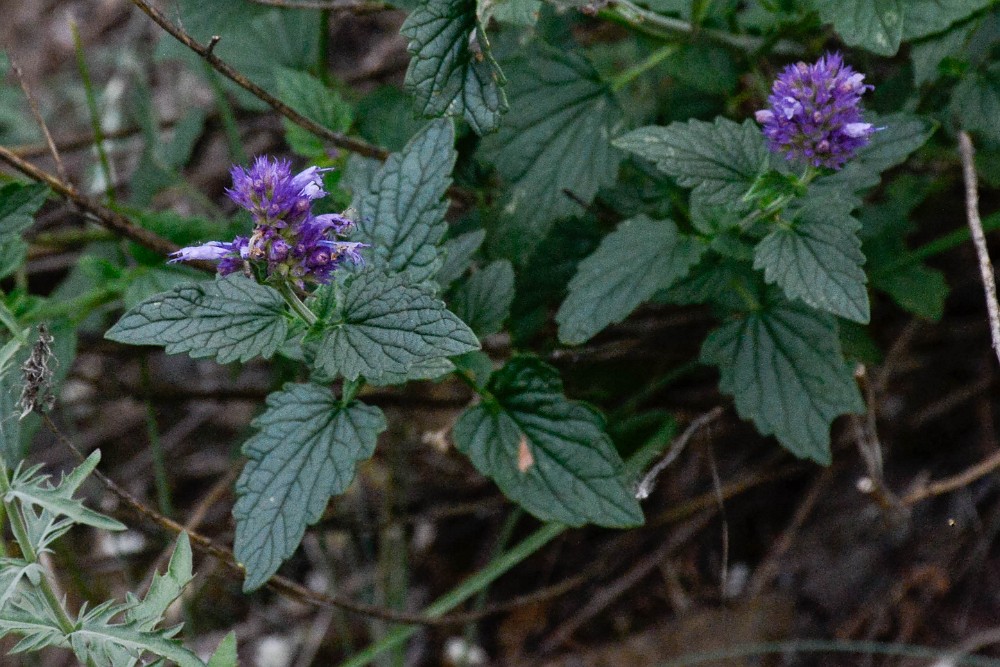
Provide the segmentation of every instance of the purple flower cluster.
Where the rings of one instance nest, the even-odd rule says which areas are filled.
[[[861,148],[868,144],[872,135],[878,128],[862,120],[860,102],[861,96],[874,87],[863,83],[864,76],[845,64],[839,52],[823,56],[813,65],[800,62],[786,67],[773,84],[772,93],[768,98],[769,108],[756,112],[756,119],[763,127],[763,131],[772,152],[783,154],[788,161],[804,160],[814,167],[826,167],[838,169]]]
[[[333,272],[342,262],[362,263],[360,249],[367,246],[363,243],[340,241],[335,238],[349,232],[355,223],[345,214],[312,214],[312,202],[328,194],[323,188],[322,173],[329,170],[311,166],[293,176],[289,161],[259,156],[249,170],[235,165],[232,170],[233,188],[226,191],[233,201],[251,213],[255,226],[250,237],[237,236],[232,242],[213,241],[181,249],[171,255],[170,262],[197,260],[218,261],[218,273],[225,275],[241,270],[248,262],[266,263],[268,276],[288,280],[302,288],[307,282],[324,284],[330,281]]]

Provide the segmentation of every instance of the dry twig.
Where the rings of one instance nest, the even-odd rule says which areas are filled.
[[[38,107],[37,102],[27,82],[19,65],[8,48],[8,60],[27,100],[32,114],[43,134],[47,148],[54,161],[58,175],[67,184],[69,180],[58,150],[46,123]]]
[[[678,457],[694,434],[703,427],[716,419],[722,414],[723,409],[720,405],[708,412],[694,419],[685,430],[674,442],[664,457],[646,474],[637,487],[635,493],[636,498],[641,500],[648,498],[655,486],[657,476]]]
[[[974,151],[970,136],[962,130],[959,134],[959,143],[965,186],[967,220],[970,228],[973,242],[976,249],[986,300],[993,348],[1000,362],[1000,304],[998,300],[994,270],[989,255],[978,207],[978,193],[977,178],[974,161]]]
[[[331,130],[304,116],[250,80],[237,70],[214,54],[209,47],[197,41],[189,34],[171,21],[158,9],[145,0],[131,0],[134,5],[142,11],[164,30],[203,59],[218,72],[269,105],[277,112],[297,125],[340,148],[369,157],[384,160],[389,154],[385,149]]]

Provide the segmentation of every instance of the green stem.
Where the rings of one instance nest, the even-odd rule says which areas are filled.
[[[544,546],[567,529],[566,525],[551,523],[545,525],[511,549],[491,561],[488,565],[427,607],[424,613],[431,617],[438,617],[450,611],[474,595]],[[400,645],[415,633],[420,630],[420,626],[409,625],[395,627],[380,641],[343,663],[341,667],[363,667],[383,653]]]
[[[114,182],[109,159],[104,146],[104,135],[96,100],[77,25],[75,21],[70,21],[70,26],[78,68],[83,83],[88,111],[100,164],[105,181],[105,190],[108,201],[113,205],[116,201],[114,190]]]
[[[680,44],[672,43],[664,46],[656,50],[641,62],[626,70],[614,78],[610,82],[610,86],[613,92],[619,92],[644,73],[653,68],[677,52],[680,48]]]
[[[154,409],[151,399],[151,384],[148,360],[144,355],[140,361],[140,383],[145,396],[145,405],[147,432],[153,461],[154,483],[156,488],[159,511],[165,516],[172,517],[174,513],[171,498],[164,451],[160,437]]]
[[[342,387],[342,391],[341,402],[342,406],[347,406],[352,401],[353,401],[359,390],[363,387],[365,383],[364,379],[359,377],[359,378],[353,381],[344,379]]]
[[[24,560],[33,564],[39,564],[39,555],[34,548],[29,536],[26,525],[17,505],[14,501],[4,499],[3,505],[9,519],[13,535],[17,542]],[[46,602],[56,618],[61,630],[67,637],[75,631],[75,624],[69,616],[55,592],[49,579],[49,573],[43,566],[39,584],[39,588],[42,592]],[[8,470],[5,463],[0,463],[0,496],[6,498],[12,489],[8,474]]]
[[[2,300],[0,302],[0,322],[8,329],[12,336],[22,344],[26,346],[29,342],[24,329],[17,319]]]
[[[318,318],[302,301],[287,282],[281,281],[276,284],[278,290],[295,313],[310,327],[316,324]]]
[[[767,40],[749,35],[736,35],[723,31],[704,28],[676,18],[666,16],[642,7],[629,0],[613,0],[612,4],[598,12],[598,17],[630,27],[653,37],[669,41],[697,36],[716,43],[745,52],[754,53],[769,43]],[[785,40],[773,44],[773,53],[789,55],[801,55],[804,51],[803,47]]]

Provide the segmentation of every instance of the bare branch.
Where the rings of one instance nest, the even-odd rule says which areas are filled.
[[[59,177],[65,182],[69,182],[65,168],[51,134],[41,114],[35,98],[27,82],[19,65],[8,48],[8,57],[13,71],[25,95],[34,118],[43,133],[47,148],[53,159]]]
[[[382,2],[347,1],[299,0],[250,0],[256,4],[293,9],[314,9],[330,11],[340,13],[351,13],[361,15],[393,10],[395,6]]]
[[[145,0],[131,0],[133,4],[146,14],[158,25],[180,42],[200,56],[218,72],[272,107],[275,111],[297,125],[341,148],[369,157],[384,160],[389,154],[385,149],[331,130],[304,116],[247,78],[234,68],[214,54],[209,47],[198,42],[189,34],[173,23],[158,9]]]
[[[993,347],[1000,362],[1000,304],[998,300],[994,270],[989,255],[978,207],[978,193],[977,178],[974,161],[974,151],[970,136],[962,130],[959,134],[959,143],[965,186],[967,219],[978,258],[986,300]]]
[[[721,406],[717,407],[693,420],[682,434],[675,441],[666,454],[644,477],[636,489],[635,497],[640,500],[648,498],[654,488],[658,475],[677,458],[693,435],[704,426],[718,418],[724,410]]]

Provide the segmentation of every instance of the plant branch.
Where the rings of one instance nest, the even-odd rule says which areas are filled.
[[[46,184],[60,196],[76,205],[79,209],[92,216],[104,227],[155,252],[166,255],[177,250],[179,246],[147,229],[140,227],[120,213],[82,194],[72,185],[24,160],[6,147],[0,146],[0,160],[37,182]],[[210,262],[187,262],[191,266],[214,272],[216,268]]]
[[[992,341],[992,345],[1000,362],[1000,304],[998,300],[994,270],[990,259],[978,206],[978,191],[977,178],[974,161],[974,151],[970,136],[962,130],[959,134],[959,145],[962,162],[965,190],[967,219],[978,258],[985,295]]]
[[[340,148],[369,157],[384,160],[389,154],[385,149],[331,130],[317,123],[298,112],[248,79],[240,72],[214,54],[209,47],[197,41],[189,34],[169,20],[162,12],[145,0],[130,0],[133,4],[151,18],[155,23],[185,46],[200,56],[218,72],[269,105],[277,112],[290,121]]]

